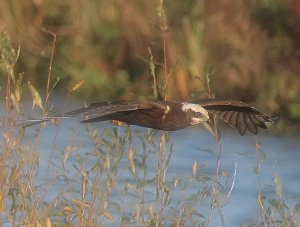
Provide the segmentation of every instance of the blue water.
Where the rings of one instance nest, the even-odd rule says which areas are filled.
[[[268,198],[277,198],[273,186],[273,178],[274,174],[278,175],[282,181],[285,198],[290,208],[300,201],[300,167],[299,163],[300,157],[300,142],[298,138],[279,136],[272,136],[263,131],[257,136],[248,133],[244,136],[240,136],[234,129],[222,129],[221,142],[220,175],[226,175],[220,177],[223,198],[225,199],[233,182],[234,184],[229,201],[222,209],[226,226],[240,226],[244,224],[256,223],[258,215],[257,195],[260,181],[262,193]],[[89,170],[97,161],[96,156],[88,155],[94,151],[93,145],[86,133],[86,125],[78,123],[75,119],[63,121],[59,126],[48,124],[44,130],[37,149],[40,154],[38,184],[48,184],[50,188],[45,195],[45,200],[51,202],[58,198],[72,199],[75,194],[80,191],[82,175],[77,169],[84,169]],[[173,144],[173,152],[167,173],[166,180],[171,186],[175,178],[191,178],[193,162],[197,161],[198,165],[204,166],[198,173],[215,179],[217,160],[217,147],[213,136],[201,127],[193,127],[188,129],[175,132],[167,133],[170,139],[167,145],[167,149]],[[205,217],[198,219],[202,222],[207,220],[209,213],[211,197],[201,200],[199,204],[194,205],[194,201],[189,199],[192,194],[197,192],[207,186],[211,192],[212,181],[201,182],[194,182],[187,188],[183,181],[174,189],[170,206],[177,207],[181,206],[176,203],[183,199],[185,206],[189,204]],[[114,190],[108,201],[120,203],[122,209],[131,213],[135,208],[134,201],[140,200],[129,193],[120,195],[126,184],[131,183],[133,186],[136,182],[128,168],[127,147],[118,167],[118,190]],[[265,160],[261,165],[259,177],[254,171],[257,165],[256,141],[259,141],[265,156]],[[148,162],[148,178],[154,177],[157,164],[157,154],[150,152]],[[120,135],[124,135],[125,127],[112,126],[108,123],[100,123],[92,126],[94,130],[98,129],[100,134],[106,128],[116,128]],[[156,182],[154,181],[146,187],[149,201],[154,200],[156,191]],[[211,215],[211,226],[221,226],[221,220],[216,208]],[[106,220],[106,225],[116,225],[120,222],[118,212],[111,208],[110,210],[114,218],[114,222]],[[137,154],[143,155],[143,150],[139,140],[136,135],[134,141]],[[147,129],[133,126],[131,128],[135,134],[147,134]],[[27,130],[26,136],[29,141],[34,137],[36,127]],[[70,151],[68,157],[66,150],[70,143],[75,149]],[[160,132],[153,139],[159,144]],[[70,178],[67,184],[64,175]],[[236,166],[236,175],[234,180],[235,164]],[[186,185],[193,181],[186,180]],[[137,193],[133,189],[132,194]],[[93,176],[96,182],[97,177]],[[78,200],[81,195],[78,193]],[[68,194],[69,190],[73,193]],[[91,176],[91,184],[93,184]]]

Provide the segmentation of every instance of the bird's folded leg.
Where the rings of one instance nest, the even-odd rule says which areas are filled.
[[[126,125],[126,123],[121,121],[116,120],[112,120],[111,122],[113,125],[122,126]]]

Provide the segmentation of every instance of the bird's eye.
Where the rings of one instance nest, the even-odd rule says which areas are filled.
[[[201,115],[201,113],[199,112],[195,112],[195,116],[198,117],[202,116]]]

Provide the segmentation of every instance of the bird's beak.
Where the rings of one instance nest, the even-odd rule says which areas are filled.
[[[205,109],[205,113],[204,111],[203,116],[202,118],[203,122],[209,122],[210,121],[209,114]]]
[[[205,114],[204,116],[204,120],[202,121],[206,122],[210,122],[210,119],[208,114]]]
[[[206,122],[210,123],[210,118],[208,114],[206,117]]]

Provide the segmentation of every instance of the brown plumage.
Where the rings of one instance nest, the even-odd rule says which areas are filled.
[[[56,118],[62,118],[79,117],[82,123],[88,123],[111,120],[121,121],[131,125],[138,125],[144,127],[168,131],[174,131],[182,129],[192,125],[198,124],[209,120],[209,114],[215,115],[222,119],[229,124],[238,129],[239,134],[244,135],[247,130],[255,134],[258,132],[257,127],[267,129],[266,123],[272,121],[271,117],[262,113],[253,107],[240,101],[234,100],[200,99],[187,102],[167,101],[144,101],[126,100],[118,101],[93,103],[87,107],[79,109],[52,117],[21,125],[27,127],[31,125],[47,121]]]
[[[90,123],[100,121],[114,120],[124,122],[130,125],[138,125],[144,127],[168,131],[174,131],[182,129],[191,125],[200,123],[208,120],[208,113],[200,105],[173,101],[147,101],[123,100],[122,101],[102,102],[92,104],[87,107],[72,111],[61,115],[63,117],[79,117],[82,123]],[[188,108],[183,112],[183,107]],[[192,121],[194,118],[195,122]]]

